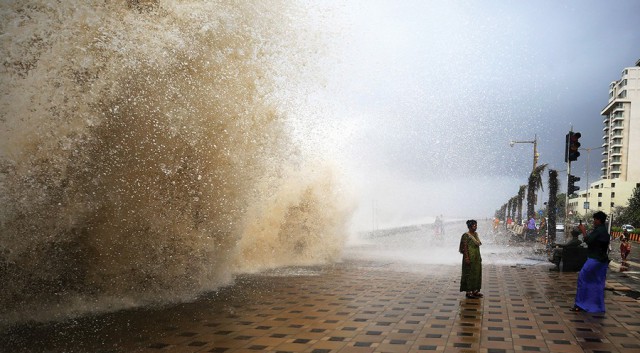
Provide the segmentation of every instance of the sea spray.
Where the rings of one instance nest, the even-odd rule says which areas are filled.
[[[199,294],[231,282],[234,273],[291,264],[315,263],[337,259],[348,216],[332,172],[323,172],[292,143],[287,122],[294,118],[281,100],[287,83],[295,86],[299,67],[305,67],[309,44],[297,37],[299,11],[279,2],[252,3],[188,1],[3,1],[0,5],[1,76],[0,119],[0,277],[0,325],[24,320],[48,320],[135,306],[192,299]]]
[[[268,197],[262,198],[260,203],[254,204],[248,211],[247,224],[243,227],[244,233],[238,245],[240,256],[236,257],[238,261],[236,265],[240,272],[253,272],[288,265],[315,265],[338,260],[343,245],[346,239],[344,235],[344,227],[353,208],[337,188],[331,169],[319,167],[309,169],[306,174],[291,171],[279,182],[287,182],[273,189],[277,191]]]

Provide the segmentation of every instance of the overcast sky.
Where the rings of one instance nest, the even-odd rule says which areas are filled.
[[[571,126],[583,134],[582,147],[599,147],[602,143],[602,118],[599,111],[607,104],[609,83],[620,78],[623,68],[631,66],[640,58],[640,1],[384,1],[340,2],[331,9],[331,44],[325,87],[316,98],[331,107],[321,123],[333,126],[328,142],[336,159],[344,162],[343,171],[351,176],[360,207],[355,223],[364,229],[373,223],[374,208],[379,227],[419,222],[440,214],[448,218],[489,217],[525,183],[532,166],[533,144],[508,145],[510,140],[531,141],[537,134],[540,161],[558,170],[564,170],[564,139]],[[601,151],[593,151],[590,156],[590,182],[599,178]],[[587,152],[572,166],[584,189]]]

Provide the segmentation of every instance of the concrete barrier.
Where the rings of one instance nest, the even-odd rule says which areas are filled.
[[[640,234],[634,233],[629,233],[629,240],[632,241],[636,242],[640,242]],[[617,239],[621,237],[623,233],[624,232],[611,232],[611,236],[615,239]]]

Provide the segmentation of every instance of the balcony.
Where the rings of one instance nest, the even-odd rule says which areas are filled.
[[[624,130],[624,126],[621,124],[617,125],[614,125],[612,128],[614,132],[617,131]]]
[[[607,132],[609,129],[609,125],[605,125],[603,129],[603,132]]]
[[[617,147],[622,147],[623,143],[621,139],[615,139],[614,141],[613,139],[612,146]]]

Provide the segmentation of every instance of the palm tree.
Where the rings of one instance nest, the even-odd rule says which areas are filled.
[[[517,197],[517,224],[522,224],[522,209],[524,197],[524,194],[527,187],[527,185],[521,185],[518,192]]]
[[[537,166],[531,173],[528,180],[527,190],[527,219],[529,219],[535,215],[536,193],[539,189],[543,189],[542,173],[546,168],[548,164],[542,164],[544,165]]]
[[[549,244],[555,243],[556,237],[556,218],[557,214],[556,210],[557,202],[558,180],[558,174],[556,170],[550,169],[549,172],[549,188],[548,211],[548,228]]]

